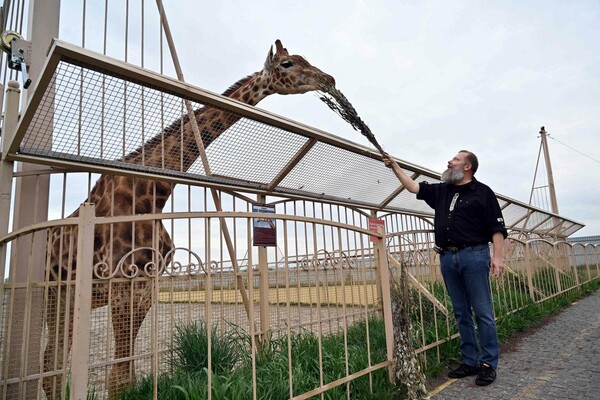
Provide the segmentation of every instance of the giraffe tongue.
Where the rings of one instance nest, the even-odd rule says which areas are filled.
[[[359,116],[356,110],[345,96],[337,88],[330,86],[324,86],[323,89],[324,93],[319,97],[326,105],[348,123],[356,130],[362,133],[374,146],[382,155],[384,152],[382,148],[369,128]]]

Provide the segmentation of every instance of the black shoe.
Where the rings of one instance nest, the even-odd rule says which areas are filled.
[[[489,365],[481,362],[481,366],[477,377],[475,380],[476,385],[485,386],[489,385],[495,381],[497,375],[496,370]]]
[[[479,367],[471,366],[467,364],[463,363],[461,363],[459,367],[451,371],[447,374],[448,377],[454,379],[460,379],[469,376],[477,375],[479,371]]]

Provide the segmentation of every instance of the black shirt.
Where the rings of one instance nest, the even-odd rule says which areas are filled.
[[[507,233],[502,214],[496,196],[489,187],[473,178],[473,180],[467,184],[459,186],[444,183],[432,184],[421,182],[417,198],[423,200],[435,210],[435,239],[436,245],[441,247],[456,246],[466,246],[491,242],[494,233],[501,232],[506,239]]]

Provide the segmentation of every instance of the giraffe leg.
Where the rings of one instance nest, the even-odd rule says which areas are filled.
[[[115,343],[114,360],[126,359],[134,355],[135,340],[146,315],[151,306],[152,287],[150,282],[138,282],[118,283],[114,285],[111,305],[112,321]],[[134,361],[126,360],[114,364],[110,370],[108,382],[109,397],[113,398],[124,388],[135,381]]]
[[[133,361],[128,359],[134,355],[135,341],[142,324],[152,304],[153,288],[153,281],[132,281],[126,282],[119,282],[112,285],[111,308],[111,318],[113,327],[115,348],[114,353],[114,364],[109,373],[108,383],[109,397],[114,397],[125,387],[135,381],[135,370]],[[136,247],[142,247],[155,241],[158,233],[159,250],[164,258],[173,246],[172,242],[162,222],[149,224],[136,224]],[[161,262],[157,262],[155,252],[144,250],[135,254],[133,265],[144,266],[151,262],[156,263],[159,271]]]
[[[48,339],[45,350],[44,357],[44,373],[57,371],[57,375],[47,376],[43,377],[43,389],[48,399],[61,399],[64,386],[63,377],[64,359],[70,350],[72,344],[73,322],[74,290],[68,297],[66,287],[62,286],[55,286],[49,289],[48,298],[46,305],[46,314],[48,333]],[[66,319],[68,319],[68,331],[65,333]],[[65,334],[67,337],[67,344],[65,350]],[[67,301],[69,305],[69,311],[67,315]]]

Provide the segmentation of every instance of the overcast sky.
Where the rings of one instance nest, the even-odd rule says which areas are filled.
[[[279,38],[290,53],[304,55],[312,64],[335,77],[337,85],[367,123],[386,151],[401,159],[441,172],[450,158],[460,149],[469,149],[479,156],[481,166],[476,176],[497,192],[523,202],[528,202],[533,181],[540,141],[538,133],[542,125],[550,135],[549,144],[560,214],[587,225],[574,236],[600,234],[599,180],[600,160],[600,1],[371,1],[229,1],[163,0],[186,79],[189,83],[219,93],[241,78],[260,69],[270,47]],[[260,107],[365,145],[369,145],[365,139],[325,106],[315,95],[310,93],[299,96],[272,96],[260,103]],[[155,1],[146,1],[146,8],[155,8]],[[543,174],[536,183],[547,183]],[[145,61],[148,68],[155,69],[150,61]]]

